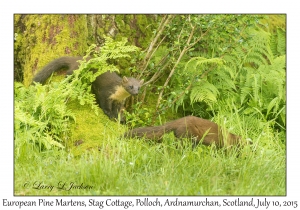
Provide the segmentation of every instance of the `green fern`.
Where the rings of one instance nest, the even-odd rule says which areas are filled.
[[[129,53],[139,50],[134,46],[126,46],[126,39],[116,42],[110,38],[106,38],[106,43],[102,47],[100,53],[95,52],[95,44],[90,47],[85,58],[93,53],[93,57],[88,61],[82,61],[79,69],[59,83],[55,82],[45,85],[37,84],[27,88],[17,82],[15,85],[15,126],[14,134],[17,154],[19,155],[22,147],[28,145],[39,145],[39,150],[55,148],[64,148],[64,144],[68,139],[70,135],[70,125],[75,121],[75,117],[71,110],[67,109],[67,103],[73,100],[78,100],[81,105],[88,103],[97,115],[96,106],[94,97],[91,93],[91,84],[97,76],[109,70],[118,71],[116,67],[107,62],[113,60],[120,58],[129,57]],[[99,69],[95,73],[89,69]]]
[[[251,35],[247,40],[242,42],[234,49],[229,53],[225,54],[223,58],[225,62],[224,66],[214,72],[215,74],[210,75],[209,82],[215,85],[220,92],[220,96],[219,100],[233,100],[237,102],[239,101],[240,107],[243,107],[244,112],[243,113],[247,115],[254,115],[266,122],[266,121],[275,122],[281,127],[283,128],[285,124],[285,115],[283,107],[285,107],[285,69],[286,65],[285,60],[285,56],[276,56],[274,52],[278,54],[278,52],[285,54],[285,34],[283,30],[277,30],[276,40],[270,34],[260,29],[252,29],[247,32]],[[229,82],[230,86],[221,86],[222,82],[227,81],[232,78],[232,82]],[[230,77],[226,77],[227,73],[230,69]],[[232,94],[225,94],[231,90]],[[215,112],[219,107],[214,107]],[[236,95],[234,91],[238,91]]]
[[[199,73],[199,69],[200,70],[204,69],[204,67],[209,67],[207,66],[213,64],[214,66],[218,66],[223,64],[223,60],[219,58],[210,58],[210,59],[202,57],[193,57],[187,62],[185,66],[184,71],[187,71],[191,73],[195,73],[195,72]]]
[[[281,28],[277,28],[276,33],[271,38],[271,42],[270,46],[274,55],[280,56],[281,55],[285,55],[286,53],[286,34],[285,30]]]
[[[202,81],[195,85],[191,91],[190,95],[190,99],[191,103],[200,102],[204,101],[205,103],[210,104],[211,104],[217,101],[217,99],[219,92],[217,88],[212,84],[207,81],[203,80]]]
[[[268,63],[272,63],[273,59],[273,56],[272,51],[270,47],[270,34],[260,29],[261,30],[255,29],[250,29],[248,33],[252,34],[252,36],[244,47],[247,47],[247,52],[243,62],[244,66],[247,63],[253,64],[257,67],[261,65],[267,65]]]
[[[207,78],[209,82],[214,84],[215,86],[222,94],[231,93],[237,90],[234,82],[234,79],[235,73],[233,69],[228,67],[224,65],[219,68],[216,68],[212,73],[208,75],[208,78]]]

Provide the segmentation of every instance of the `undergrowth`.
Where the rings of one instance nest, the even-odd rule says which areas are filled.
[[[121,139],[108,134],[99,141],[98,149],[87,151],[80,156],[75,156],[62,150],[55,150],[44,152],[34,156],[30,150],[27,151],[29,155],[20,157],[15,165],[15,195],[22,195],[205,195],[285,195],[285,149],[276,143],[279,140],[274,137],[272,141],[268,141],[270,146],[268,149],[256,144],[244,147],[240,152],[234,151],[217,150],[213,147],[206,147],[202,145],[192,148],[191,144],[180,144],[170,135],[166,135],[161,144],[134,139]],[[75,185],[92,186],[88,189],[68,189],[72,181]],[[54,189],[33,189],[39,184],[46,186],[53,185]],[[59,183],[66,183],[66,189],[58,189]],[[254,142],[263,141],[264,136],[259,136]]]
[[[113,41],[111,38],[107,38],[106,42],[101,49],[101,53],[95,51],[96,46],[92,45],[81,63],[78,70],[75,70],[73,74],[59,82],[55,82],[44,85],[37,83],[27,87],[20,83],[15,83],[15,113],[14,120],[15,157],[21,156],[22,149],[30,144],[33,148],[37,145],[40,151],[52,149],[53,147],[64,148],[66,144],[70,141],[71,129],[72,123],[76,122],[76,118],[73,112],[68,108],[68,104],[76,100],[79,104],[76,108],[87,104],[94,115],[98,115],[99,108],[95,103],[94,95],[91,92],[91,83],[101,74],[108,71],[118,71],[117,67],[109,63],[109,61],[128,57],[130,52],[138,51],[136,46],[126,46],[126,38],[118,42]],[[93,53],[93,56],[88,61],[85,59]],[[94,72],[90,69],[98,70]]]
[[[173,21],[166,29],[164,37],[168,40],[166,45],[156,46],[156,52],[150,52],[158,67],[151,68],[151,57],[149,53],[149,80],[144,90],[153,98],[146,97],[133,107],[134,111],[126,115],[132,126],[162,124],[170,118],[163,115],[172,111],[182,114],[191,114],[212,120],[230,132],[239,135],[244,139],[253,143],[237,150],[217,149],[213,146],[208,147],[201,145],[193,148],[189,140],[179,142],[172,133],[164,136],[162,143],[149,142],[143,139],[125,139],[121,136],[127,127],[108,119],[95,104],[94,96],[90,94],[90,84],[100,74],[109,70],[119,71],[112,63],[118,63],[117,58],[127,58],[131,52],[136,52],[137,48],[133,46],[125,46],[126,40],[117,43],[108,38],[100,53],[94,52],[92,47],[87,54],[93,52],[97,55],[86,62],[82,62],[77,72],[59,82],[52,82],[44,86],[37,84],[28,88],[19,83],[15,83],[15,119],[14,123],[15,159],[15,195],[201,195],[286,195],[286,167],[285,106],[286,102],[285,87],[285,30],[280,28],[273,34],[256,25],[262,19],[253,16],[183,15],[175,17],[168,15],[164,24]],[[67,190],[72,183],[80,187]],[[92,74],[91,68],[99,70],[96,74]],[[232,26],[228,23],[236,24],[235,33]],[[150,83],[159,80],[157,86]],[[147,64],[142,72],[147,73]],[[228,43],[235,43],[231,47]]]
[[[89,105],[82,106],[78,101],[74,101],[67,106],[76,115],[76,122],[71,127],[71,133],[70,140],[65,149],[54,148],[41,151],[27,145],[21,154],[15,157],[15,168],[14,179],[15,195],[195,195],[199,196],[218,195],[286,195],[286,171],[285,147],[283,142],[285,138],[279,134],[274,134],[272,129],[267,124],[261,125],[258,119],[243,118],[238,114],[238,110],[217,115],[212,120],[225,127],[231,132],[249,139],[254,144],[243,147],[238,150],[217,149],[213,146],[207,147],[201,144],[194,148],[188,138],[182,142],[177,140],[172,133],[164,135],[162,144],[141,139],[124,139],[121,134],[126,130],[126,126],[121,125],[108,119],[98,107],[99,115],[95,115],[90,109]],[[78,187],[69,187],[73,184]]]

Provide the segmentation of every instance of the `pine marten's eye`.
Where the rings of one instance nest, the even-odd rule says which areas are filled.
[[[132,88],[133,90],[133,86],[129,86],[131,90]]]

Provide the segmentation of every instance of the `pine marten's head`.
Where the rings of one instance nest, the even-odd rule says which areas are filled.
[[[130,78],[128,78],[124,76],[122,80],[122,85],[125,89],[126,91],[132,95],[137,95],[139,92],[140,88],[142,85],[144,81],[142,78],[142,80],[138,80],[134,78],[128,77]]]

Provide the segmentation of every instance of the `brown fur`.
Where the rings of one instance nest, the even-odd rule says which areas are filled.
[[[56,72],[62,69],[66,69],[67,70],[66,74],[69,75],[71,75],[72,74],[74,70],[78,69],[79,65],[78,60],[82,60],[82,57],[79,56],[75,57],[64,56],[56,59],[47,64],[47,65],[34,76],[33,81],[34,82],[38,82],[42,84],[44,84],[46,80],[50,77],[53,72]]]
[[[167,123],[161,126],[146,127],[136,128],[132,130],[125,133],[124,136],[126,138],[134,137],[150,139],[160,142],[162,138],[165,133],[174,132],[175,137],[180,138],[193,138],[195,144],[199,144],[200,142],[205,145],[210,145],[215,143],[217,147],[221,147],[239,144],[241,139],[241,137],[237,135],[225,131],[225,135],[223,135],[223,130],[215,123],[205,119],[200,118],[193,116],[187,116]]]

